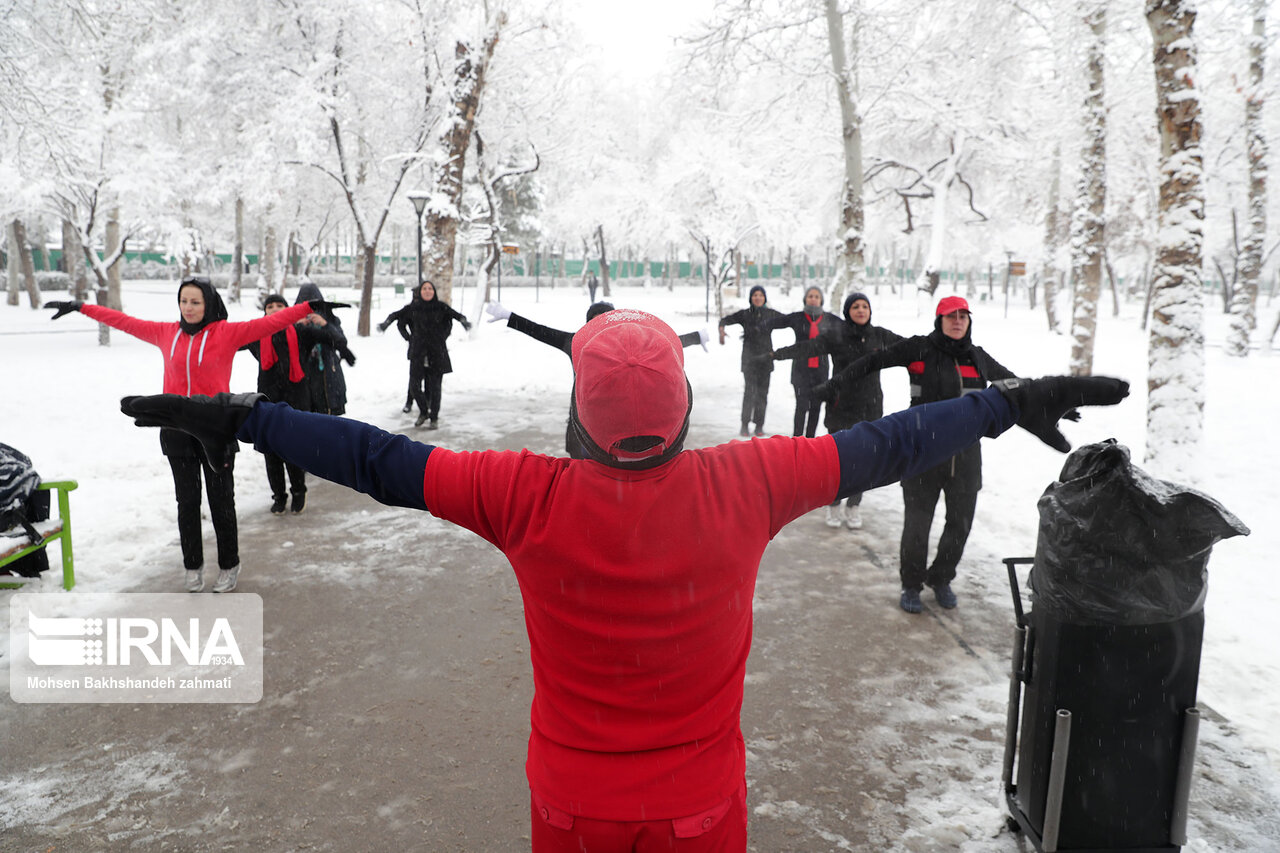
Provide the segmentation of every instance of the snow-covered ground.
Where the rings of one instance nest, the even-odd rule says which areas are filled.
[[[0,305],[0,440],[27,452],[45,479],[76,478],[81,486],[72,496],[79,592],[130,590],[171,591],[178,561],[171,481],[153,430],[138,429],[117,410],[121,395],[158,392],[161,367],[157,349],[114,331],[110,348],[98,347],[96,325],[78,315],[50,323],[50,312],[27,309]],[[1269,766],[1252,768],[1274,786],[1280,771],[1280,729],[1274,724],[1280,700],[1280,634],[1275,621],[1280,591],[1273,574],[1280,533],[1265,520],[1277,493],[1280,447],[1270,436],[1280,418],[1280,396],[1269,390],[1278,370],[1276,357],[1260,350],[1245,360],[1224,356],[1225,319],[1210,306],[1202,481],[1190,484],[1216,498],[1253,529],[1252,535],[1219,543],[1212,555],[1199,695],[1202,702],[1230,720],[1247,744],[1264,752]],[[985,450],[984,486],[961,577],[998,573],[962,591],[1009,601],[999,558],[1034,553],[1038,519],[1035,501],[1059,471],[1064,458],[1017,429]],[[456,372],[445,379],[442,420],[482,437],[494,428],[492,410],[472,411],[450,404],[450,390],[464,387],[503,393],[518,406],[541,405],[564,410],[571,383],[566,356],[496,324],[480,321],[468,337],[459,329],[450,343]],[[709,353],[687,350],[687,369],[695,391],[693,444],[736,438],[741,383],[736,329],[725,347],[714,344],[715,317],[706,323],[702,288],[621,287],[613,291],[614,304],[654,311],[683,333],[706,325],[713,334]],[[1132,305],[1118,318],[1100,317],[1093,372],[1128,378],[1133,394],[1119,407],[1086,411],[1083,422],[1063,427],[1076,445],[1114,436],[1140,465],[1144,452],[1146,340]],[[1046,333],[1043,313],[1020,302],[1006,307],[999,294],[993,302],[973,300],[975,342],[1022,376],[1065,373],[1071,339]],[[356,338],[355,311],[342,314],[359,364],[347,369],[349,416],[400,429],[406,374],[403,343],[395,333]],[[504,304],[535,320],[570,331],[580,325],[588,301],[579,287],[554,288],[503,288]],[[906,336],[930,329],[933,301],[885,290],[873,296],[873,321]],[[125,288],[125,308],[141,318],[175,319],[175,285],[163,282],[129,282]],[[793,397],[784,371],[774,373],[767,426],[771,432],[789,432]],[[270,499],[260,476],[241,476],[236,484],[241,513],[264,511]],[[907,403],[904,372],[892,369],[883,376],[887,411]],[[253,390],[257,363],[246,353],[236,363],[232,390]],[[788,312],[800,308],[799,288],[784,297],[779,284],[768,282],[772,306]],[[0,607],[0,677],[7,684],[8,608]],[[455,306],[473,318],[480,314],[472,289],[459,293]],[[403,300],[381,290],[375,322]],[[258,315],[248,303],[229,306],[233,321]],[[1270,328],[1276,308],[1263,305],[1260,327]],[[357,301],[353,292],[327,292],[327,299]],[[56,591],[56,569],[37,588]]]

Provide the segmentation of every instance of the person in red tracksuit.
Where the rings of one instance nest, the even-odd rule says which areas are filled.
[[[767,543],[788,522],[841,496],[925,471],[985,435],[993,437],[1018,423],[1061,450],[1069,446],[1054,425],[1070,405],[1118,402],[1128,387],[1117,379],[1065,377],[1019,381],[812,439],[780,436],[685,450],[692,400],[680,341],[668,325],[643,311],[615,310],[593,319],[573,335],[575,383],[570,417],[590,457],[575,460],[519,451],[462,452],[425,444],[351,420],[301,412],[248,395],[202,400],[160,396],[124,398],[121,409],[143,426],[179,426],[214,446],[235,437],[387,504],[422,509],[474,532],[505,553],[522,594],[534,684],[527,761],[533,853],[626,853],[746,851],[745,748],[740,721],[758,567]]]
[[[281,330],[312,313],[312,306],[307,302],[249,322],[228,322],[226,306],[206,276],[184,278],[178,290],[179,320],[167,322],[143,320],[103,306],[73,302],[49,302],[44,307],[57,309],[53,319],[75,311],[159,347],[164,358],[163,389],[165,394],[212,395],[228,391],[234,355],[240,347]],[[234,590],[240,568],[234,489],[234,444],[218,459],[203,458],[196,443],[189,435],[175,430],[161,430],[160,445],[170,465],[174,482],[180,543],[185,571],[185,587],[188,592],[200,592],[204,588],[200,490],[202,468],[218,552],[219,575],[212,588],[215,593]]]
[[[933,589],[938,605],[947,610],[957,606],[957,599],[951,587],[972,525],[982,481],[981,445],[974,443],[932,469],[902,480],[904,515],[900,549],[900,608],[909,613],[923,612],[920,594],[926,584]],[[929,335],[910,337],[854,361],[817,392],[820,397],[829,398],[833,389],[850,390],[862,378],[889,366],[906,367],[910,379],[911,407],[981,391],[991,382],[1016,375],[971,341],[972,324],[968,301],[956,295],[942,298],[937,305],[933,330]],[[945,522],[932,563],[927,563],[930,529],[940,494],[945,500]]]

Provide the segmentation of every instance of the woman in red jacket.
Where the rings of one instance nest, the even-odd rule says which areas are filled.
[[[76,310],[91,318],[159,347],[164,358],[163,393],[187,396],[228,392],[234,354],[241,346],[268,336],[311,314],[312,306],[306,302],[248,322],[228,322],[226,307],[206,276],[184,278],[177,293],[181,319],[175,322],[146,321],[103,306],[73,302],[49,302],[44,307],[57,309],[54,319]],[[220,459],[205,459],[198,444],[188,434],[166,428],[160,432],[161,447],[172,468],[178,512],[179,535],[186,575],[185,587],[188,592],[199,592],[204,589],[200,491],[202,467],[218,551],[219,575],[212,588],[215,593],[234,590],[240,568],[233,477],[235,445],[231,444]]]

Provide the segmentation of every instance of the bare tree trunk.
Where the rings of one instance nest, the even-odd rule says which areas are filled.
[[[25,224],[16,217],[12,222],[11,231],[10,252],[11,256],[16,255],[24,288],[28,295],[30,306],[33,310],[38,308],[42,305],[38,284],[36,283],[34,265],[31,252],[27,240]],[[12,304],[17,305],[17,292],[13,291],[14,298]]]
[[[611,297],[609,266],[602,223],[596,227],[595,237],[600,266],[601,294],[605,301]]]
[[[435,177],[435,191],[445,202],[441,205],[430,204],[425,214],[424,237],[427,244],[424,257],[424,276],[434,283],[438,299],[448,303],[452,301],[453,265],[463,190],[463,171],[484,87],[487,70],[507,16],[501,12],[492,22],[478,50],[468,43],[459,41],[455,48],[453,103],[453,118],[445,130],[442,145],[445,154],[443,167]]]
[[[1061,164],[1061,154],[1060,143],[1055,143],[1051,163],[1051,179],[1045,219],[1044,261],[1042,269],[1042,277],[1044,284],[1044,305],[1049,331],[1056,333],[1060,331],[1056,312],[1059,280],[1059,275],[1056,264],[1062,236],[1060,204]]]
[[[846,291],[865,291],[863,176],[860,118],[856,101],[857,93],[856,70],[848,59],[843,31],[844,17],[837,0],[826,0],[826,16],[829,46],[841,117],[841,131],[844,172],[840,214],[841,231],[837,243],[839,248],[831,296],[831,305],[841,304]],[[856,59],[858,47],[857,12],[854,10],[849,44]]]
[[[276,267],[277,239],[274,225],[268,225],[265,230],[263,253],[260,259],[260,266],[261,270],[258,302],[257,307],[262,310],[266,296],[276,292]]]
[[[231,278],[230,298],[232,302],[240,303],[243,280],[244,256],[244,200],[237,196],[235,203],[235,212],[233,262],[233,272]]]
[[[1086,81],[1087,93],[1083,105],[1084,147],[1081,153],[1082,168],[1074,224],[1072,276],[1076,283],[1073,295],[1072,329],[1073,341],[1069,371],[1074,376],[1091,376],[1105,240],[1106,154],[1105,82],[1104,61],[1106,38],[1106,17],[1105,0],[1082,0],[1081,9],[1087,29],[1086,60],[1087,64]]]
[[[1226,354],[1243,357],[1249,354],[1249,338],[1257,323],[1257,299],[1263,263],[1263,252],[1266,233],[1267,179],[1267,163],[1268,149],[1263,122],[1266,14],[1267,0],[1251,0],[1253,38],[1249,42],[1250,63],[1249,80],[1245,101],[1245,130],[1248,170],[1248,224],[1240,261],[1240,281],[1231,304],[1231,325],[1226,344]]]
[[[6,226],[6,242],[8,247],[6,275],[7,281],[7,289],[6,303],[11,306],[17,306],[20,301],[20,252],[16,247],[20,245],[15,237],[15,227],[17,223],[16,219],[8,222]]]
[[[1203,434],[1204,381],[1203,295],[1202,286],[1204,191],[1201,141],[1200,98],[1193,83],[1198,77],[1196,44],[1194,38],[1195,6],[1183,0],[1147,0],[1145,10],[1153,41],[1153,60],[1157,94],[1156,109],[1161,148],[1158,246],[1155,261],[1148,358],[1147,461],[1157,476],[1193,483]]]
[[[1120,310],[1119,285],[1113,268],[1110,262],[1108,253],[1104,251],[1103,256],[1103,264],[1106,272],[1113,303],[1113,317],[1119,316]]]
[[[86,300],[88,295],[88,284],[79,230],[70,219],[64,218],[62,222],[62,234],[63,258],[69,280],[69,289],[73,300],[82,302]]]
[[[963,131],[957,129],[952,137],[949,155],[943,163],[941,176],[937,181],[928,181],[933,193],[929,251],[917,282],[918,291],[932,295],[940,283],[940,273],[946,241],[949,187],[955,178],[959,161],[963,154],[965,139]]]

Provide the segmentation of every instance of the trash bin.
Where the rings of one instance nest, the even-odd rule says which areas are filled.
[[[1039,501],[1040,525],[1035,558],[1006,558],[1017,621],[1010,689],[1004,780],[1012,827],[1026,833],[1038,851],[1178,851],[1183,843],[1198,720],[1195,706],[1203,632],[1206,567],[1214,543],[1249,531],[1235,516],[1205,494],[1152,478],[1131,464],[1127,448],[1110,441],[1081,448],[1068,457],[1058,481],[1050,485]],[[1030,563],[1031,611],[1024,616],[1015,565]]]
[[[393,280],[394,292],[396,296],[403,296],[405,291],[406,283],[404,278],[398,277]]]

